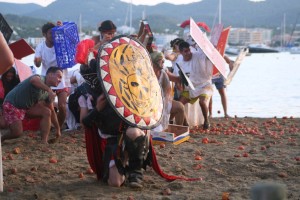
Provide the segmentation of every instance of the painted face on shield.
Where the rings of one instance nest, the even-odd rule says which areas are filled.
[[[118,95],[123,103],[127,105],[127,106],[132,112],[136,112],[140,115],[146,115],[152,108],[152,97],[156,95],[154,93],[159,91],[153,87],[153,82],[155,77],[152,70],[148,70],[152,68],[149,58],[146,59],[148,55],[135,46],[128,44],[123,44],[118,47],[111,53],[110,62],[110,73],[114,75],[115,78],[112,81]]]

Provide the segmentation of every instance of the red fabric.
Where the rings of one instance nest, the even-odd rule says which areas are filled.
[[[196,24],[200,27],[204,28],[206,32],[210,32],[210,28],[209,27],[206,23],[202,22],[197,22]],[[185,27],[190,25],[190,20],[184,20],[186,21],[182,22],[180,26],[181,28],[185,28]]]
[[[93,170],[97,175],[97,177],[99,180],[101,179],[103,174],[102,174],[101,170],[103,166],[103,162],[102,158],[105,146],[106,141],[101,139],[98,135],[97,130],[97,128],[93,127],[95,128],[85,128],[86,148],[88,160],[90,165]],[[152,166],[156,173],[168,181],[180,180],[191,181],[198,181],[203,179],[201,178],[189,178],[171,175],[169,175],[163,172],[158,164],[156,156],[155,151],[152,144],[152,140],[150,140],[150,147],[152,151]]]
[[[86,148],[88,161],[92,169],[97,175],[98,180],[100,180],[101,179],[103,175],[101,171],[101,170],[103,167],[103,162],[102,157],[103,159],[103,154],[105,146],[104,140],[102,140],[99,136],[97,132],[97,128],[96,127],[90,128],[85,127],[85,132]]]
[[[80,42],[79,42],[76,48],[76,52],[75,59],[76,62],[82,64],[87,64],[89,52],[93,52],[96,59],[97,51],[93,50],[95,43],[93,40],[89,39],[86,39]]]
[[[2,80],[0,80],[0,99],[4,99],[5,92],[4,89]]]
[[[35,131],[39,130],[40,126],[40,118],[29,119],[25,117],[22,121],[23,127],[23,131]]]

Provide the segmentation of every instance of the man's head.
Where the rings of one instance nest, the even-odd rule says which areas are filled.
[[[108,41],[112,39],[115,36],[116,30],[117,29],[113,22],[110,20],[106,20],[102,22],[98,29],[100,31],[102,38],[104,41]]]
[[[182,38],[175,38],[175,39],[170,41],[170,45],[172,49],[173,47],[173,49],[177,47],[176,46],[180,45],[178,44],[184,41]]]
[[[164,60],[164,56],[162,52],[156,51],[154,51],[150,54],[152,62],[154,67],[161,69],[163,69]]]
[[[61,81],[62,79],[63,74],[62,70],[58,67],[51,67],[47,70],[46,75],[46,82],[48,86],[52,86],[57,87]]]
[[[188,61],[191,60],[192,56],[192,52],[190,50],[190,44],[187,42],[181,42],[179,45],[179,50],[183,57],[184,61]]]
[[[47,41],[53,43],[52,34],[52,28],[56,27],[55,26],[53,23],[49,22],[45,24],[42,26],[42,33],[46,40]]]

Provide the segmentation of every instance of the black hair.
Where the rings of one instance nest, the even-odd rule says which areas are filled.
[[[16,71],[14,67],[12,67],[4,73],[1,77],[2,83],[3,83],[4,93],[5,96],[17,85],[21,82],[20,81],[19,77],[16,73]],[[14,75],[12,80],[8,81],[6,76],[7,76],[8,73],[13,73]]]
[[[42,26],[42,33],[45,34],[49,31],[48,30],[53,28],[56,26],[51,22],[49,22],[45,24]]]
[[[190,44],[188,42],[184,41],[180,43],[179,44],[179,50],[181,51],[185,48],[189,48],[190,46]]]
[[[62,73],[62,69],[58,67],[51,67],[47,70],[46,75],[50,73],[56,73],[57,71],[61,71]]]
[[[177,44],[183,41],[185,41],[181,38],[177,38],[175,39],[170,41],[170,45],[172,48]]]
[[[110,20],[106,20],[102,22],[98,29],[100,32],[110,31],[115,30],[117,29],[114,23]]]

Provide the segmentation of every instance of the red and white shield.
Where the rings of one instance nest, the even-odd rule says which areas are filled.
[[[99,50],[97,62],[98,66],[98,75],[100,79],[107,98],[111,105],[122,119],[131,126],[138,127],[144,129],[151,129],[159,125],[163,109],[163,102],[161,89],[156,76],[154,73],[150,56],[146,49],[139,41],[127,36],[118,36],[102,46]]]

